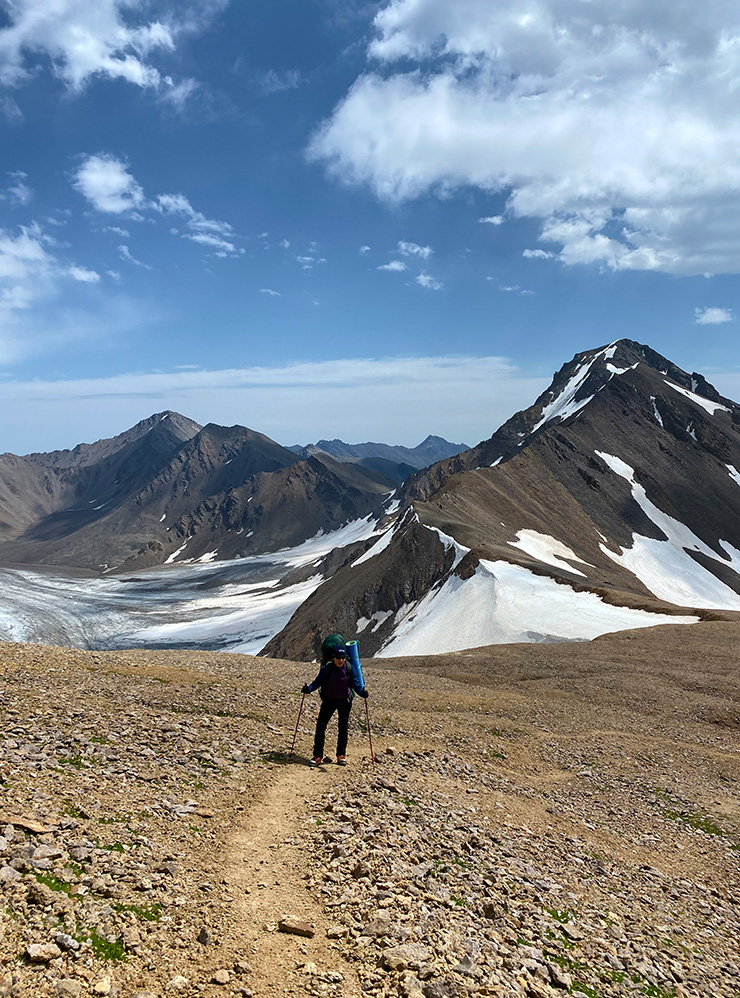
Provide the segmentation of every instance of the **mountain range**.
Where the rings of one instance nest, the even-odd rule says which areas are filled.
[[[325,533],[371,513],[382,515],[382,502],[397,485],[401,457],[412,459],[414,471],[423,465],[423,453],[435,459],[455,453],[457,446],[431,436],[415,450],[380,444],[361,444],[361,459],[342,441],[325,442],[336,454],[316,445],[299,454],[246,427],[202,426],[176,412],[154,414],[118,436],[68,450],[22,456],[0,454],[0,564],[43,564],[100,570],[137,570],[161,563],[245,557],[299,544],[321,531]],[[378,469],[383,465],[393,473],[391,478]]]
[[[548,390],[477,446],[455,453],[457,445],[430,436],[417,449],[326,441],[290,449],[249,428],[198,424],[174,412],[157,413],[116,437],[49,454],[0,455],[0,565],[76,567],[99,572],[129,573],[156,566],[201,563],[269,555],[288,572],[261,588],[225,589],[230,605],[238,594],[240,613],[228,618],[231,646],[252,619],[252,592],[264,622],[250,631],[249,645],[277,658],[314,659],[323,635],[332,630],[360,638],[364,656],[424,655],[499,643],[588,639],[610,631],[736,615],[740,604],[740,405],[720,395],[702,375],[687,373],[648,346],[626,339],[578,354],[557,372]],[[443,456],[398,482],[399,467],[435,454]],[[218,635],[219,611],[211,611],[206,633]],[[22,595],[24,579],[14,580]]]
[[[289,449],[305,458],[315,454],[329,455],[340,461],[355,462],[366,468],[379,472],[399,484],[416,471],[469,449],[465,443],[456,444],[434,435],[429,435],[415,449],[373,442],[354,444],[348,444],[339,439],[321,440],[314,444],[302,445],[293,445]]]
[[[337,630],[359,636],[364,654],[387,656],[449,651],[499,642],[589,638],[605,631],[740,611],[740,405],[723,397],[699,374],[688,374],[647,346],[626,339],[579,354],[557,372],[548,390],[479,445],[413,475],[397,493],[398,515],[366,550],[320,586],[265,649],[269,655],[312,659],[321,633]]]

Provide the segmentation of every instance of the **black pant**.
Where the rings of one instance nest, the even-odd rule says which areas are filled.
[[[324,700],[321,704],[316,726],[313,753],[314,757],[323,757],[326,728],[331,717],[336,710],[338,716],[337,755],[341,756],[345,755],[347,746],[349,717],[352,704],[351,700],[343,701],[332,701]]]

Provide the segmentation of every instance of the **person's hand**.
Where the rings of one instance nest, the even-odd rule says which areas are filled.
[[[368,699],[369,694],[367,688],[363,688],[362,691],[359,692],[359,696],[366,700]]]
[[[302,688],[301,689],[302,694],[306,695],[310,693],[311,692],[308,684],[304,684]]]

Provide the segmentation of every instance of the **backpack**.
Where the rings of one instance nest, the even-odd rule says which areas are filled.
[[[331,633],[322,641],[321,648],[321,666],[333,660],[333,650],[338,647],[346,647],[344,639],[342,635],[338,633]]]

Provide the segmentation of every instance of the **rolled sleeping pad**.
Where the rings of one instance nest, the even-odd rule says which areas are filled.
[[[347,641],[345,645],[348,657],[353,669],[359,677],[362,689],[365,685],[359,653],[359,643],[355,640]]]

